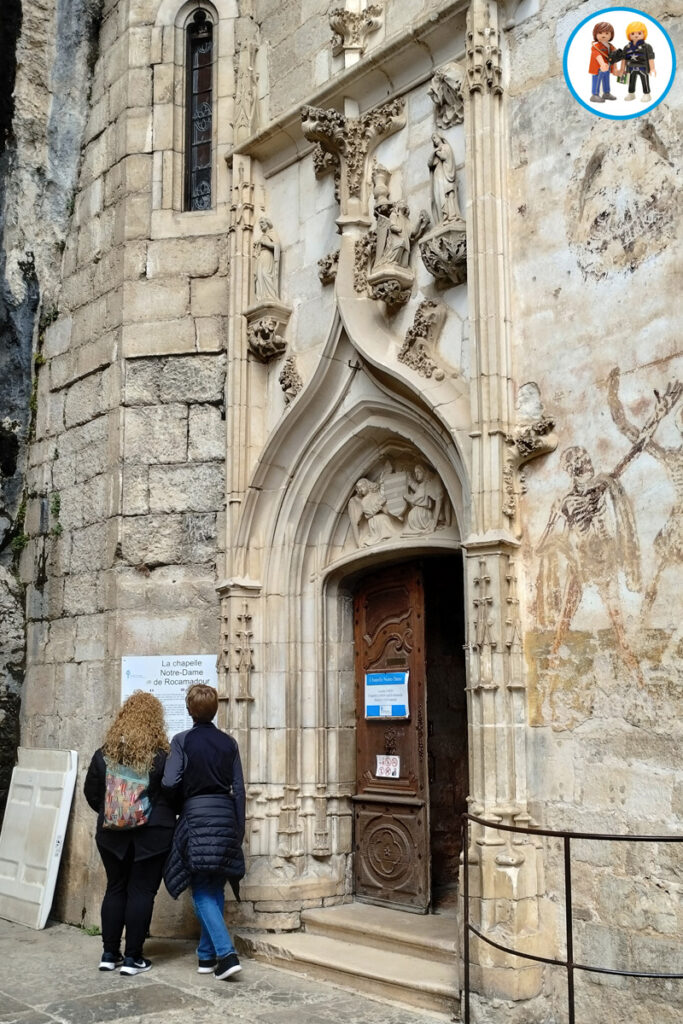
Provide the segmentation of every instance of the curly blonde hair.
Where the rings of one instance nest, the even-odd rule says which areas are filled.
[[[154,695],[137,690],[129,696],[120,709],[114,721],[107,732],[101,749],[104,755],[121,764],[126,765],[140,771],[149,771],[158,750],[169,751],[170,747],[167,737],[162,704]]]

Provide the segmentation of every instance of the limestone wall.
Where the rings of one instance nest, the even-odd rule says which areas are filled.
[[[122,2],[105,3],[81,171],[62,263],[58,315],[45,331],[39,375],[35,437],[30,456],[26,529],[30,540],[22,555],[21,572],[27,588],[28,682],[22,716],[24,743],[72,747],[79,752],[79,779],[58,897],[60,913],[68,921],[96,921],[103,877],[92,839],[94,817],[81,796],[82,777],[120,699],[120,659],[124,654],[215,653],[219,643],[219,614],[215,587],[224,535],[224,462],[225,458],[223,322],[227,301],[227,243],[219,207],[206,213],[177,214],[178,224],[171,235],[163,219],[153,221],[153,210],[163,214],[163,190],[155,187],[155,158],[169,142],[153,129],[154,68],[173,67],[173,46],[167,58],[158,46],[157,64],[151,64],[152,40],[162,41],[163,28],[154,25],[158,5]],[[186,910],[171,910],[177,922]]]
[[[534,815],[544,826],[595,832],[662,834],[678,832],[683,798],[683,777],[679,769],[680,723],[681,397],[671,386],[682,377],[678,271],[681,254],[681,188],[680,91],[673,90],[659,108],[631,122],[608,121],[591,116],[573,100],[562,78],[562,52],[568,36],[583,15],[570,4],[541,3],[539,11],[509,33],[510,227],[517,382],[536,381],[560,442],[555,453],[526,467],[522,544],[526,574],[526,669],[529,691],[530,767]],[[575,843],[576,959],[615,968],[681,971],[681,846]],[[661,985],[608,984],[593,976],[580,980],[579,999],[590,1019],[675,1020],[680,1014],[680,991]],[[657,3],[648,9],[681,44],[680,25]],[[557,851],[549,844],[549,889],[563,892]],[[605,994],[599,1011],[596,992]]]

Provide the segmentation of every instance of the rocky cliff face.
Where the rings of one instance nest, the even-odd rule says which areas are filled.
[[[41,333],[58,309],[61,256],[71,211],[78,170],[103,0],[3,0],[3,30],[0,36],[0,634],[0,813],[3,809],[18,738],[18,718],[25,652],[23,593],[14,576],[15,564],[24,544],[25,458],[36,401],[33,397],[34,361],[40,362]]]

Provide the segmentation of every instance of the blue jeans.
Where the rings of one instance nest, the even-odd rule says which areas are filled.
[[[191,881],[191,889],[194,908],[201,927],[200,939],[197,949],[197,955],[200,960],[220,959],[235,951],[234,946],[223,917],[224,905],[224,881],[216,876],[198,876]]]
[[[610,93],[610,71],[608,70],[599,72],[598,74],[592,76],[592,95],[599,95],[600,89],[600,85],[602,84],[603,93]]]

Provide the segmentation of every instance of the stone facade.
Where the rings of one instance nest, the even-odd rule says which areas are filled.
[[[204,1],[214,32],[211,208],[184,209],[185,30],[197,5],[176,0],[104,0],[80,173],[53,304],[59,313],[41,332],[33,437],[26,474],[25,544],[18,569],[26,589],[27,669],[21,712],[23,743],[76,748],[82,774],[119,698],[120,658],[126,654],[217,653],[221,720],[240,740],[248,788],[248,872],[235,921],[270,928],[297,928],[302,909],[350,899],[356,743],[351,586],[358,573],[391,561],[464,552],[470,809],[490,821],[589,832],[673,834],[683,805],[678,726],[681,398],[674,273],[680,251],[681,146],[676,95],[632,123],[597,120],[575,104],[562,79],[563,45],[581,16],[576,3],[391,3],[333,8],[323,3]],[[574,843],[575,959],[614,968],[677,970],[679,847]],[[497,941],[545,958],[564,955],[563,879],[557,842],[474,827],[468,857],[477,922]],[[488,1020],[490,998],[512,1019],[552,1020],[565,1000],[557,975],[475,944],[472,953],[479,1019]],[[78,789],[57,904],[66,921],[96,921],[103,879],[91,841],[92,819]],[[681,1000],[669,990],[610,986],[593,974],[576,992],[592,1019],[674,1022]],[[169,935],[192,928],[189,903],[159,898],[154,928]],[[650,11],[677,39],[678,24],[657,4]]]

